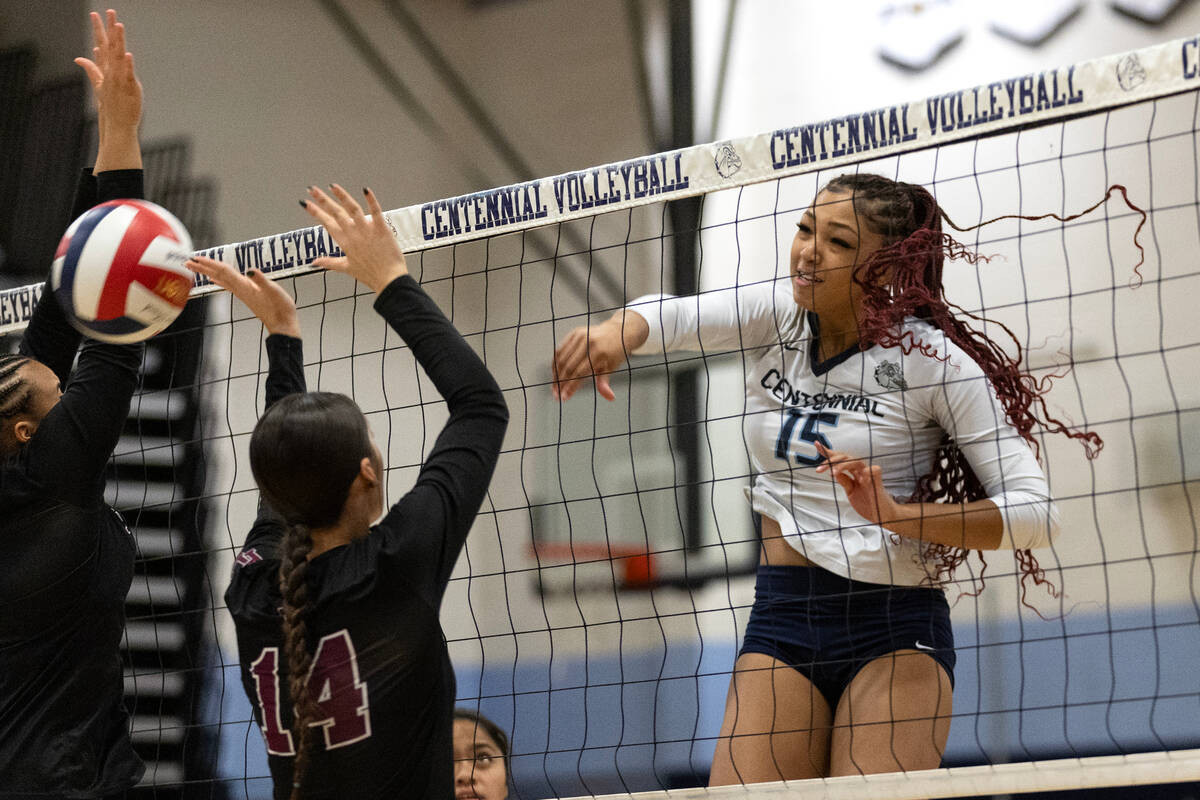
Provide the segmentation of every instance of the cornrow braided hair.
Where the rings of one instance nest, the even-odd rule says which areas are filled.
[[[314,546],[309,527],[299,524],[289,524],[282,542],[282,556],[280,566],[280,582],[283,601],[283,631],[290,697],[293,711],[292,733],[296,753],[293,768],[291,800],[299,800],[303,780],[309,761],[311,745],[311,722],[320,718],[320,710],[308,689],[308,678],[313,662],[307,646],[307,625],[306,618],[309,589],[307,584],[308,556]]]
[[[32,388],[23,378],[20,373],[21,369],[33,360],[28,357],[16,354],[0,355],[0,422],[6,422],[12,418],[28,412],[33,395]],[[5,455],[8,449],[7,434],[0,442],[0,455]]]
[[[32,395],[31,389],[21,377],[20,369],[33,360],[28,357],[15,354],[0,355],[0,419],[6,419],[26,412]]]
[[[930,343],[914,340],[911,331],[901,331],[900,324],[907,315],[923,319],[938,328],[981,367],[1005,410],[1007,422],[1041,455],[1033,433],[1035,426],[1080,441],[1088,459],[1096,458],[1104,443],[1096,433],[1078,430],[1052,415],[1045,399],[1058,373],[1039,379],[1021,368],[1022,348],[1015,334],[1007,326],[970,313],[945,299],[941,274],[945,258],[961,259],[972,265],[989,259],[965,247],[942,229],[942,220],[962,233],[1005,219],[1072,221],[1094,210],[1119,191],[1128,207],[1142,216],[1133,238],[1142,257],[1133,269],[1138,283],[1145,252],[1138,238],[1148,214],[1129,200],[1125,186],[1111,185],[1101,200],[1086,210],[1072,215],[1005,215],[963,228],[954,223],[925,188],[870,174],[848,174],[831,179],[824,190],[851,194],[856,212],[864,217],[870,227],[889,241],[855,269],[854,280],[865,292],[859,315],[861,341],[900,349],[906,354],[915,349],[929,356],[946,360]],[[936,452],[933,469],[919,480],[910,502],[962,503],[986,498],[986,491],[957,447],[948,436]],[[945,582],[969,554],[961,548],[927,542],[924,553],[935,567],[932,583]],[[1014,552],[1021,571],[1021,602],[1027,606],[1028,583],[1046,587],[1052,597],[1058,594],[1030,550]],[[1002,347],[964,319],[998,326],[1011,339],[1017,355],[1011,357]]]

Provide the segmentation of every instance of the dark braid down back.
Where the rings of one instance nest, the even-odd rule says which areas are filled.
[[[854,280],[865,292],[858,319],[861,341],[908,352],[914,349],[932,357],[946,359],[928,342],[914,341],[910,333],[901,331],[900,324],[906,316],[921,318],[939,329],[978,364],[988,378],[1006,412],[1007,422],[1039,453],[1033,430],[1037,427],[1081,441],[1088,459],[1097,456],[1104,443],[1097,434],[1074,429],[1050,413],[1045,400],[1055,375],[1038,379],[1021,368],[1022,347],[1011,329],[990,319],[985,322],[1003,330],[1014,344],[1016,355],[1011,357],[1001,346],[963,320],[985,321],[948,302],[943,293],[942,271],[945,258],[961,259],[973,265],[988,259],[970,250],[942,230],[943,220],[958,231],[968,232],[1002,219],[1018,218],[1032,221],[1051,218],[1066,222],[1091,212],[1119,191],[1129,207],[1143,217],[1134,235],[1134,243],[1145,256],[1137,237],[1148,215],[1130,201],[1124,186],[1112,185],[1098,203],[1075,215],[1007,215],[964,228],[955,225],[925,188],[870,174],[847,174],[832,179],[823,189],[838,194],[852,194],[855,210],[871,229],[885,237],[885,245],[855,269]],[[956,445],[947,437],[935,456],[933,469],[919,480],[910,502],[963,503],[984,498],[987,494]],[[946,581],[969,554],[962,548],[926,543],[925,555],[936,567],[931,582]],[[1021,574],[1023,604],[1029,583],[1046,586],[1052,596],[1058,595],[1030,550],[1015,551]]]
[[[292,800],[298,800],[303,779],[310,756],[312,732],[310,722],[320,718],[320,708],[308,690],[308,677],[312,667],[312,656],[309,651],[306,616],[308,609],[308,556],[314,546],[309,528],[301,524],[289,524],[282,546],[280,569],[281,592],[283,599],[283,631],[285,655],[288,672],[288,688],[293,710],[292,736],[296,754],[293,766],[293,779]]]
[[[314,547],[310,529],[331,526],[339,520],[351,485],[359,472],[362,458],[373,456],[369,433],[363,413],[351,399],[341,394],[315,392],[287,395],[269,408],[256,425],[250,444],[251,468],[265,502],[287,522],[287,529],[281,546],[280,585],[283,602],[282,626],[290,698],[293,711],[292,733],[295,750],[292,799],[298,800],[311,753],[311,724],[320,718],[320,708],[307,687],[312,664],[307,626],[309,609],[308,557]]]

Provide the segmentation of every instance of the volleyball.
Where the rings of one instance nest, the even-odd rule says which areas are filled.
[[[193,274],[183,265],[192,252],[191,238],[184,226],[170,211],[145,200],[123,199],[102,203],[77,218],[68,228],[58,246],[52,266],[51,287],[56,298],[74,327],[88,337],[111,343],[129,343],[145,340],[169,326],[183,309],[193,285]]]

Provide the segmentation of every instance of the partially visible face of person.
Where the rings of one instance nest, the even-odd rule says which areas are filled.
[[[35,360],[31,360],[20,368],[21,379],[30,387],[31,394],[27,412],[4,422],[13,426],[13,435],[21,444],[31,438],[37,428],[63,396],[58,378],[50,368]]]
[[[856,213],[851,194],[826,190],[819,193],[812,206],[802,213],[790,252],[790,275],[794,301],[800,306],[821,315],[840,316],[853,313],[861,301],[862,288],[853,281],[853,270],[886,243],[884,237],[870,229],[865,218]]]
[[[504,754],[498,744],[487,732],[472,719],[456,719],[453,726],[455,785],[455,800],[506,800],[508,793],[507,770]]]

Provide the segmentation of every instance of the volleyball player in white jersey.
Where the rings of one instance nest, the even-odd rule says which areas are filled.
[[[1015,549],[1025,579],[1046,580],[1029,550],[1052,542],[1059,527],[1031,434],[1036,425],[1099,445],[1096,435],[1069,431],[1039,405],[1043,388],[1021,371],[1018,361],[952,314],[942,294],[941,270],[945,256],[976,258],[941,230],[942,211],[926,189],[872,175],[845,175],[831,181],[801,216],[791,250],[789,284],[768,283],[685,298],[642,297],[601,325],[573,330],[554,353],[555,393],[564,401],[592,376],[601,395],[614,399],[607,377],[629,354],[678,350],[745,350],[747,410],[743,426],[755,476],[748,494],[761,522],[761,548],[755,601],[731,682],[710,785],[938,767],[949,732],[955,657],[944,583],[970,550]]]

